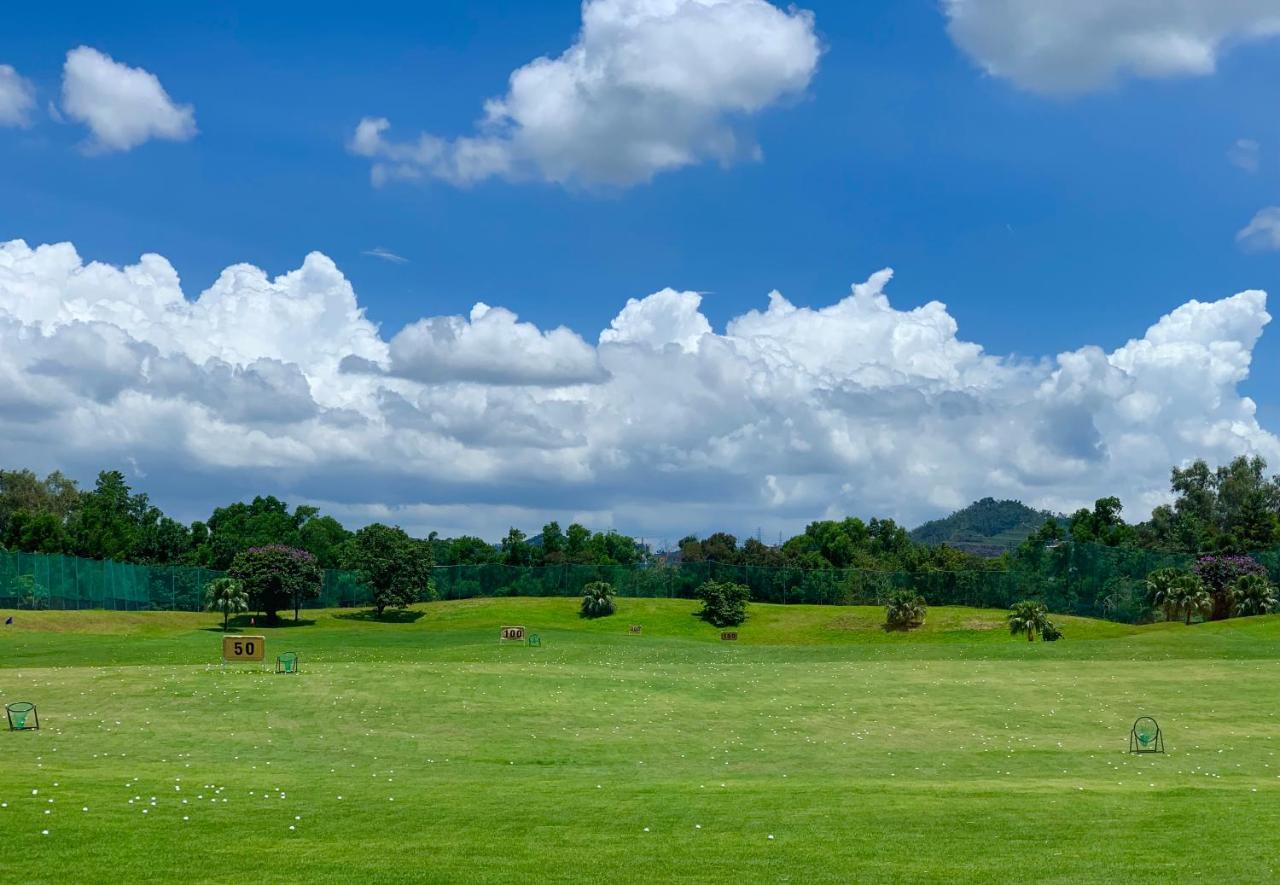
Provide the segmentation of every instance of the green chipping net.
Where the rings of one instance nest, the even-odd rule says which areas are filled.
[[[286,652],[276,658],[276,673],[295,674],[298,672],[298,656],[296,652]]]
[[[10,731],[27,730],[39,730],[38,714],[34,704],[26,702],[16,702],[5,706]]]
[[[1130,736],[1130,753],[1164,753],[1164,748],[1162,730],[1154,719],[1150,717],[1141,717],[1134,723]]]

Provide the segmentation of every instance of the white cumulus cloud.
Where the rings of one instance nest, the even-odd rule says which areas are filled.
[[[185,298],[175,268],[155,254],[125,268],[84,261],[69,243],[32,247],[16,241],[0,244],[0,463],[89,474],[100,467],[131,463],[163,505],[190,519],[235,494],[271,493],[316,502],[351,520],[394,519],[417,531],[501,533],[512,523],[535,529],[545,518],[578,518],[644,535],[675,538],[686,530],[795,531],[815,517],[889,515],[913,524],[985,495],[1018,497],[1033,505],[1065,511],[1117,492],[1135,519],[1166,499],[1169,466],[1200,456],[1215,462],[1254,452],[1280,466],[1280,439],[1259,425],[1253,403],[1238,392],[1269,316],[1260,290],[1178,307],[1113,351],[1090,345],[1033,360],[1002,357],[965,338],[941,301],[899,311],[885,293],[893,275],[883,270],[824,307],[799,307],[778,292],[717,331],[702,312],[699,293],[669,289],[627,302],[594,344],[567,328],[543,330],[500,307],[477,305],[468,316],[428,316],[387,339],[365,316],[349,283],[329,258],[313,252],[299,269],[273,277],[250,265],[232,265],[199,297]]]
[[[93,136],[86,146],[91,151],[127,151],[153,138],[180,141],[190,140],[196,133],[193,106],[175,104],[155,75],[141,68],[130,67],[91,47],[81,46],[68,52],[64,67],[62,111],[67,117],[85,124]]]
[[[29,121],[29,115],[35,104],[35,90],[33,85],[19,74],[12,66],[0,63],[0,126],[26,126]]]
[[[1280,35],[1280,6],[1273,0],[1074,0],[1070,2],[1042,2],[1038,0],[944,0],[949,32],[955,43],[991,75],[1007,78],[1023,88],[1044,93],[1078,93],[1104,87],[1123,74],[1147,78],[1203,75],[1213,73],[1222,54],[1235,44]]]
[[[811,14],[793,7],[785,11],[764,0],[585,0],[582,10],[582,27],[574,43],[558,57],[536,59],[511,73],[506,94],[487,101],[476,134],[453,139],[425,133],[410,142],[389,139],[390,121],[372,116],[359,122],[349,146],[353,153],[371,158],[373,182],[431,177],[462,186],[489,178],[536,178],[562,184],[625,186],[647,181],[659,173],[712,160],[726,164],[759,151],[742,124],[753,114],[807,89],[821,54]]]
[[[425,382],[469,381],[487,384],[557,386],[602,381],[603,373],[594,349],[575,333],[564,327],[543,332],[532,324],[519,322],[517,316],[509,310],[477,303],[467,319],[456,315],[421,320],[406,327],[390,340],[390,374]]]

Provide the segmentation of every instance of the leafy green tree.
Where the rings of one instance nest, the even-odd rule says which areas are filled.
[[[907,590],[899,590],[891,593],[886,601],[886,625],[893,629],[909,629],[923,625],[926,616],[927,608],[924,598],[915,592]]]
[[[580,616],[586,618],[597,618],[612,615],[616,609],[614,597],[614,589],[611,584],[601,581],[587,583],[583,589],[584,594],[581,601]]]
[[[558,522],[552,521],[543,526],[541,533],[541,557],[544,564],[556,564],[565,561],[565,549],[567,540]]]
[[[1035,600],[1022,600],[1013,605],[1007,617],[1011,635],[1025,635],[1029,642],[1033,642],[1037,635],[1042,635],[1049,622],[1047,610],[1043,603]]]
[[[314,556],[307,551],[282,545],[267,545],[246,550],[235,557],[228,572],[229,576],[240,581],[250,597],[251,603],[266,614],[269,622],[277,623],[279,610],[291,607],[294,611],[294,620],[298,621],[301,605],[305,600],[318,598],[321,592],[323,576]]]
[[[249,595],[241,582],[233,578],[223,576],[210,581],[206,587],[206,610],[223,612],[224,618],[223,632],[229,629],[230,614],[246,612],[249,607]]]
[[[121,471],[101,471],[98,476],[94,489],[81,495],[79,508],[67,526],[73,553],[88,558],[128,561],[135,552],[142,523],[150,508],[146,494],[133,495]]]
[[[575,563],[585,563],[588,552],[587,547],[591,537],[590,530],[578,523],[574,522],[566,529],[566,537],[565,552],[569,561]]]
[[[344,546],[352,539],[353,533],[348,530],[337,520],[330,516],[316,516],[306,519],[299,528],[299,546],[314,555],[322,569],[331,569],[340,568],[345,556]]]
[[[61,520],[53,514],[47,512],[35,513],[20,510],[9,514],[0,533],[0,547],[31,553],[56,554],[64,552],[68,545],[67,532]]]
[[[696,595],[702,602],[702,609],[697,613],[699,617],[719,627],[734,626],[742,623],[746,618],[746,609],[750,596],[750,589],[737,583],[714,581],[706,581],[697,588]]]
[[[1081,509],[1071,516],[1069,531],[1073,541],[1080,543],[1096,543],[1114,547],[1131,542],[1134,537],[1134,529],[1123,521],[1120,516],[1122,505],[1119,498],[1113,496],[1098,499],[1095,503],[1093,510]]]
[[[387,607],[404,608],[429,595],[432,563],[428,545],[412,538],[400,528],[374,523],[357,531],[349,547],[347,565],[357,571],[362,582],[370,588],[378,618],[382,617]]]
[[[224,571],[242,551],[255,547],[280,546],[302,549],[301,525],[315,514],[314,508],[300,507],[293,513],[289,512],[288,505],[272,496],[257,496],[249,503],[239,502],[216,509],[206,524],[208,534],[206,544],[196,553],[199,564]]]
[[[533,548],[526,541],[526,536],[524,532],[512,526],[507,535],[501,543],[503,562],[508,565],[519,566],[527,566],[532,565],[534,557]]]
[[[499,561],[500,553],[493,545],[480,538],[472,536],[461,536],[448,542],[447,560],[441,564],[452,565],[466,565],[491,563]]]
[[[1231,588],[1232,613],[1236,616],[1248,616],[1268,614],[1277,610],[1277,590],[1263,574],[1251,573],[1238,577]]]
[[[63,527],[79,507],[81,494],[74,481],[55,471],[42,480],[30,470],[0,471],[0,542],[12,547],[18,546],[4,538],[10,537],[18,538],[22,532],[12,530],[9,523],[17,515],[23,515],[28,522],[47,517],[47,524]],[[17,548],[29,552],[64,552],[66,538],[60,538],[64,546],[56,550],[31,547]],[[41,531],[41,547],[49,536],[47,531]]]
[[[48,588],[41,584],[31,575],[19,575],[12,580],[11,584],[19,598],[19,607],[34,610],[43,610],[48,608],[51,600],[51,594]]]

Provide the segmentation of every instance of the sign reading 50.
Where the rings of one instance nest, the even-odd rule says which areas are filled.
[[[265,649],[265,637],[259,636],[227,636],[223,638],[222,656],[224,660],[233,661],[264,661]]]

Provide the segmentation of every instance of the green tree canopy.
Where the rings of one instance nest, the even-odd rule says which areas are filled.
[[[432,562],[428,544],[412,538],[400,528],[376,523],[365,527],[356,532],[348,549],[347,565],[357,571],[362,582],[370,588],[378,618],[382,617],[387,607],[404,608],[420,599],[430,598],[430,582]]]
[[[269,621],[277,622],[279,610],[293,607],[295,622],[299,617],[301,605],[305,600],[319,598],[323,576],[314,556],[307,551],[282,545],[266,545],[245,550],[234,558],[228,571],[229,576],[240,581],[250,597],[251,603],[267,614]]]

